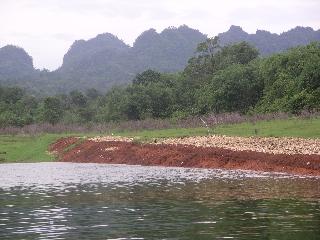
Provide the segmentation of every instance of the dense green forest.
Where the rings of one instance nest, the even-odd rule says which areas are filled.
[[[23,49],[13,46],[7,46],[0,48],[0,84],[4,86],[19,86],[38,95],[53,95],[59,93],[67,93],[73,90],[84,91],[89,88],[95,88],[105,92],[115,85],[124,85],[131,82],[135,75],[149,69],[165,73],[181,72],[188,63],[188,59],[194,56],[197,45],[208,37],[199,31],[184,25],[177,28],[171,27],[165,29],[158,34],[155,29],[150,29],[142,33],[135,41],[131,47],[115,36],[109,33],[100,34],[91,39],[75,41],[64,56],[62,66],[55,71],[39,70],[34,69],[32,57],[27,54]],[[223,46],[244,41],[257,48],[261,56],[266,56],[285,51],[290,48],[300,45],[306,45],[313,41],[320,41],[320,32],[307,27],[297,27],[281,34],[276,34],[260,30],[253,34],[248,34],[239,27],[231,26],[229,30],[219,34],[219,44]]]
[[[114,87],[104,94],[94,89],[89,89],[84,92],[73,91],[68,94],[62,94],[42,98],[32,95],[17,87],[0,87],[0,127],[15,126],[22,126],[34,123],[48,122],[54,124],[59,122],[71,124],[100,123],[115,121],[138,120],[150,118],[171,118],[175,119],[195,115],[204,115],[210,113],[239,112],[245,114],[277,112],[297,113],[302,110],[315,111],[320,111],[320,42],[315,42],[306,46],[297,47],[285,52],[266,57],[260,57],[257,49],[245,42],[224,46],[220,46],[218,37],[208,39],[198,45],[195,57],[190,58],[187,65],[183,71],[178,73],[161,73],[154,70],[147,70],[136,75],[132,83],[126,86]]]

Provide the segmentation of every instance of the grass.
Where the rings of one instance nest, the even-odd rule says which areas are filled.
[[[187,129],[183,128],[177,129],[168,129],[154,130],[123,132],[114,134],[121,136],[137,137],[143,140],[149,140],[155,138],[180,137],[195,136],[202,136],[210,134],[226,135],[231,136],[250,136],[273,137],[283,137],[285,136],[290,137],[313,138],[320,138],[320,118],[313,119],[293,119],[281,120],[261,121],[254,124],[252,123],[243,123],[237,124],[221,125],[209,130],[205,128],[197,128]]]
[[[4,135],[0,136],[0,156],[1,162],[32,162],[53,161],[55,157],[47,153],[48,146],[62,136],[57,134],[44,134],[39,136],[12,136]]]
[[[87,139],[85,138],[78,138],[76,142],[66,147],[63,152],[65,153],[76,147],[81,144]]]
[[[178,128],[176,129],[167,129],[153,130],[133,131],[116,132],[114,133],[116,136],[133,137],[137,138],[141,140],[149,140],[155,138],[167,138],[178,137],[197,136],[201,136],[208,135],[208,129],[204,128]]]
[[[213,129],[210,129],[209,134],[214,134],[234,136],[250,136],[281,137],[285,136],[290,137],[315,138],[320,138],[320,118],[316,118],[314,119],[293,119],[283,120],[261,121],[254,124],[252,123],[247,123],[224,125],[220,125]],[[89,134],[43,134],[42,135],[36,136],[16,135],[18,136],[0,135],[0,162],[4,163],[17,162],[35,162],[54,161],[55,157],[47,153],[49,145],[62,137],[74,135],[80,136],[87,135]],[[154,130],[114,132],[114,135],[121,136],[134,137],[139,141],[149,141],[155,138],[182,137],[193,136],[201,136],[208,135],[208,129],[204,128],[181,128],[177,129],[170,129]],[[95,136],[93,133],[88,136]],[[68,149],[73,147],[69,146]]]
[[[290,137],[313,138],[320,138],[320,118],[316,118],[312,119],[291,119],[283,120],[261,121],[255,124],[251,123],[245,123],[230,125],[222,125],[218,127],[214,130],[216,134],[220,134],[232,136],[249,136],[272,137]]]

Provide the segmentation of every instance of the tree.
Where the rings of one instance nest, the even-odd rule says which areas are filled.
[[[307,46],[294,48],[285,53],[274,55],[262,61],[259,71],[260,71],[260,77],[264,83],[265,87],[263,96],[256,107],[256,112],[275,112],[280,111],[296,113],[302,110],[319,110],[320,108],[319,102],[320,84],[320,43],[314,43]]]
[[[42,111],[43,119],[45,122],[50,122],[48,123],[54,124],[58,123],[61,119],[63,115],[63,111],[61,107],[61,103],[59,99],[56,97],[46,97],[43,103],[43,107]]]
[[[70,96],[72,104],[73,104],[78,107],[85,107],[87,103],[87,98],[82,92],[76,91],[72,91],[71,93],[70,91]]]
[[[222,47],[219,46],[219,41],[218,37],[208,39],[204,42],[199,44],[197,50],[197,56],[190,59],[187,66],[184,71],[185,75],[186,75],[199,80],[207,79],[211,75],[215,74],[215,73],[228,67],[233,64],[247,64],[251,61],[257,58],[259,54],[258,50],[246,42],[242,42],[235,44]]]
[[[9,87],[4,90],[1,97],[6,103],[10,104],[14,104],[20,100],[23,96],[25,94],[23,90],[21,88],[15,87]]]
[[[108,91],[106,95],[100,99],[98,103],[97,116],[98,121],[103,122],[118,121],[123,120],[127,120],[127,117],[125,113],[126,105],[128,102],[128,94],[127,90],[122,87],[114,87],[109,91]]]
[[[160,80],[161,75],[160,73],[149,69],[141,73],[136,75],[136,76],[133,80],[133,84],[136,85],[146,85],[150,83],[157,82]]]
[[[227,68],[216,73],[209,84],[203,85],[197,92],[197,107],[199,114],[204,114],[212,111],[217,113],[222,112],[237,112],[246,113],[249,109],[254,107],[262,95],[263,87],[263,83],[258,80],[256,69],[256,65],[253,64],[248,66],[239,64],[233,64]]]
[[[86,95],[88,99],[94,100],[98,98],[100,96],[101,96],[100,92],[94,88],[91,88],[86,90]]]
[[[221,60],[220,63],[220,67],[218,68],[222,69],[232,64],[247,64],[251,61],[257,58],[259,54],[259,51],[248,43],[246,42],[241,42],[236,44],[225,46],[222,50],[217,56]]]
[[[188,64],[184,71],[186,74],[192,77],[198,78],[203,76],[207,74],[213,73],[215,70],[215,56],[219,51],[222,48],[219,44],[219,39],[217,36],[213,38],[209,38],[205,41],[198,44],[196,51],[196,56],[189,59]]]
[[[207,40],[203,42],[198,44],[197,49],[197,54],[201,56],[210,57],[212,58],[218,51],[221,47],[219,44],[219,38],[220,37],[216,36],[213,38],[207,38]]]

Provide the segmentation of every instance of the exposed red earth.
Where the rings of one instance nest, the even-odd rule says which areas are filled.
[[[56,150],[54,149],[57,149],[57,153],[61,154],[60,151],[65,149],[74,144],[77,142],[78,142],[78,138],[74,137],[64,137],[66,138],[61,138],[59,139],[54,143],[50,145],[50,149],[49,150],[54,153]]]
[[[301,175],[307,175],[320,176],[320,154],[281,154],[267,153],[252,151],[236,151],[223,148],[213,147],[205,147],[188,145],[154,144],[145,144],[126,141],[114,141],[110,140],[106,141],[96,141],[88,139],[83,141],[73,137],[63,138],[50,146],[50,151],[56,153],[60,161],[68,162],[89,163],[129,164],[134,165],[157,166],[183,167],[200,168],[234,169],[289,173]],[[68,146],[75,144],[75,147],[68,149]]]

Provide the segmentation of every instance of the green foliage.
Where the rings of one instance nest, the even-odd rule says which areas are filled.
[[[221,48],[219,44],[219,39],[217,36],[213,38],[207,38],[207,40],[198,44],[197,48],[197,52],[202,56],[212,56]]]
[[[300,119],[290,118],[292,119],[280,120],[261,121],[254,123],[248,123],[250,122],[235,124],[220,125],[211,130],[212,133],[221,135],[236,136],[243,136],[278,137],[291,137],[314,138],[320,138],[320,118],[308,119]],[[135,137],[147,141],[152,140],[155,138],[183,137],[192,136],[203,136],[208,135],[208,130],[205,128],[180,128],[176,129],[167,129],[153,130],[135,131],[127,132],[115,133],[116,135],[125,136]],[[255,128],[257,131],[256,133]]]
[[[139,85],[147,85],[151,83],[159,82],[160,78],[161,78],[161,74],[160,73],[149,69],[141,73],[136,75],[136,76],[133,80],[133,84]]]
[[[246,42],[242,42],[237,44],[231,45],[226,46],[222,48],[218,45],[218,38],[213,38],[215,39],[210,39],[203,43],[200,43],[198,47],[198,56],[190,59],[188,64],[184,71],[185,74],[193,78],[202,79],[217,72],[217,71],[222,70],[229,66],[233,64],[247,64],[258,56],[258,50],[251,46]]]
[[[222,69],[226,66],[233,64],[247,64],[254,59],[258,57],[259,53],[259,51],[253,46],[246,42],[241,42],[236,44],[230,45],[228,45],[222,49],[222,51],[218,53],[216,57],[217,59],[218,69]]]
[[[97,90],[93,88],[90,88],[86,90],[86,97],[91,100],[95,100],[102,95],[101,94],[98,90]]]
[[[80,91],[73,91],[68,94],[62,94],[45,98],[35,97],[16,87],[0,87],[0,127],[15,126],[19,127],[30,124],[41,122],[47,122],[53,124],[61,122],[68,124],[93,124],[109,122],[117,122],[129,120],[141,120],[151,118],[170,118],[174,119],[185,118],[191,115],[202,115],[210,113],[238,112],[244,114],[275,112],[282,112],[297,113],[305,110],[310,111],[320,111],[320,43],[315,43],[302,47],[298,47],[281,54],[277,54],[267,58],[258,58],[258,51],[248,44],[243,42],[237,44],[220,47],[218,38],[209,39],[198,46],[198,55],[190,60],[188,65],[182,73],[170,74],[165,74],[152,70],[147,70],[136,75],[133,83],[126,86],[113,88],[105,94],[100,94],[96,89],[89,89],[84,93]]]
[[[218,113],[223,112],[240,112],[245,113],[257,103],[262,94],[263,86],[258,77],[254,65],[247,65],[233,64],[227,68],[216,73],[208,84],[203,85],[197,92],[197,108],[200,114],[204,114],[210,112],[214,112]]]
[[[123,120],[127,120],[127,117],[125,113],[126,106],[128,103],[128,97],[125,88],[115,87],[108,91],[107,93],[99,102],[99,106],[97,116],[97,120],[100,122],[106,122]]]
[[[56,124],[62,117],[63,111],[61,107],[61,103],[58,97],[48,97],[44,99],[42,112],[43,118],[43,120],[52,124]]]
[[[258,112],[276,112],[274,111],[298,112],[304,109],[307,110],[319,110],[320,108],[319,102],[320,82],[320,43],[314,43],[307,46],[292,49],[286,53],[275,55],[262,61],[260,68],[260,76],[265,86],[263,96],[256,108]]]
[[[90,88],[106,91],[117,85],[129,84],[137,73],[150,69],[164,73],[171,73],[184,70],[189,58],[194,57],[193,64],[189,64],[188,68],[192,74],[205,76],[212,73],[212,70],[221,70],[220,65],[224,66],[233,62],[242,64],[249,60],[236,55],[241,52],[235,51],[235,59],[242,59],[244,62],[226,58],[222,61],[215,57],[216,61],[211,63],[208,58],[198,58],[203,55],[214,55],[220,47],[239,43],[245,41],[259,50],[262,56],[266,56],[276,53],[283,52],[292,47],[308,44],[312,41],[320,41],[320,32],[307,27],[298,27],[278,35],[265,31],[258,30],[255,34],[248,34],[239,27],[233,26],[226,32],[219,34],[218,37],[206,39],[206,35],[196,30],[184,25],[177,28],[169,27],[158,33],[153,29],[145,31],[137,38],[132,47],[129,46],[115,36],[109,33],[100,34],[89,40],[78,40],[74,42],[64,56],[62,66],[56,70],[52,72],[45,69],[41,70],[34,69],[32,59],[23,49],[13,46],[5,46],[0,49],[0,84],[8,86],[16,85],[31,92],[47,96],[56,94],[65,93],[75,90],[85,91]],[[198,54],[194,53],[199,43]],[[203,61],[207,61],[208,64],[202,65]],[[244,52],[246,56],[250,56],[250,54]]]
[[[36,114],[36,110],[38,106],[38,102],[36,98],[32,96],[27,95],[22,89],[16,87],[12,87],[4,88],[0,87],[0,127],[12,126],[22,126],[27,125],[33,123],[33,120]]]
[[[23,90],[17,87],[9,87],[5,89],[5,92],[3,89],[1,96],[1,100],[8,104],[14,104],[18,102],[23,96],[24,94]]]
[[[72,104],[78,107],[82,107],[82,108],[86,106],[87,104],[87,98],[82,92],[76,91],[72,91],[71,93],[70,91],[71,104]]]

